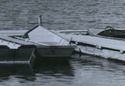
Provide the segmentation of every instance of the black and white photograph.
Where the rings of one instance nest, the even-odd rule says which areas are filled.
[[[0,86],[125,86],[125,0],[0,0]]]

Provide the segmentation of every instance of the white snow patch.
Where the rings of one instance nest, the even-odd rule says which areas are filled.
[[[71,34],[67,35],[63,34],[61,35],[69,40],[73,40],[78,42],[82,42],[88,44],[97,46],[109,48],[118,50],[125,51],[125,41],[124,40],[120,40],[105,38],[99,37],[87,35],[69,35]]]
[[[0,40],[0,45],[4,45],[9,47],[11,49],[18,49],[21,45],[9,42],[8,41]]]
[[[68,43],[68,41],[67,41],[58,35],[46,29],[41,26],[39,26],[33,30],[32,31],[28,33],[28,35],[31,41],[35,42],[36,43],[46,43],[54,45],[67,45]]]

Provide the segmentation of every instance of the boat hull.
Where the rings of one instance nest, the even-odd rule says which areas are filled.
[[[58,59],[65,58],[70,58],[74,49],[74,47],[70,46],[37,46],[36,54],[38,57],[47,58],[53,58],[51,59],[56,58],[60,58]]]
[[[23,46],[25,45],[22,46],[17,49],[11,49],[6,46],[0,46],[0,64],[31,64],[32,65],[35,59],[36,58],[34,54],[35,50],[35,46],[29,45]]]

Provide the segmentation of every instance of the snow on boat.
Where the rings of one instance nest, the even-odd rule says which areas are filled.
[[[26,32],[24,35],[25,40],[27,40],[31,42],[38,44],[36,45],[35,45],[37,50],[35,51],[37,51],[37,55],[40,57],[46,57],[44,58],[51,57],[49,58],[54,57],[56,58],[56,57],[60,59],[63,58],[70,58],[74,49],[74,46],[70,45],[68,40],[65,39],[61,36],[51,31],[44,28],[41,23],[41,15],[39,18],[39,25],[38,25],[32,29]],[[46,44],[46,46],[43,46],[43,44]]]
[[[70,45],[69,42],[62,37],[53,32],[50,31],[46,29],[40,25],[37,25],[36,27],[28,31],[25,34],[21,35],[23,34],[19,32],[19,35],[14,32],[8,32],[8,35],[4,30],[4,33],[1,32],[0,37],[0,64],[31,64],[33,63],[35,59],[40,58],[45,58],[46,60],[48,56],[51,59],[58,59],[56,58],[63,60],[61,59],[65,60],[70,58],[74,49],[74,46]]]
[[[45,58],[50,57],[56,57],[62,59],[59,57],[66,58],[70,58],[74,49],[74,46],[72,46],[68,43],[70,42],[66,40],[62,37],[53,32],[50,31],[39,25],[34,28],[25,33],[24,37],[25,37],[26,40],[36,43],[38,45],[34,45],[38,48],[36,48],[37,50],[37,55],[40,57],[47,57]],[[46,44],[46,46],[40,45],[42,44]]]

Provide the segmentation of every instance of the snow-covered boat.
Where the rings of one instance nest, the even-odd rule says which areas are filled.
[[[42,58],[47,59],[48,56],[50,60],[51,59],[59,59],[63,60],[68,59],[71,57],[72,53],[74,50],[74,46],[70,45],[68,40],[65,39],[61,36],[44,28],[41,24],[37,25],[37,26],[30,30],[25,32],[25,31],[20,32],[18,31],[13,31],[15,32],[9,31],[3,31],[3,34],[1,30],[0,35],[0,64],[29,64],[33,63],[34,60],[38,58]],[[17,32],[19,33],[16,33]],[[23,33],[25,34],[22,34]]]
[[[62,36],[58,35],[57,34],[46,29],[40,25],[39,25],[35,27],[24,34],[24,39],[31,42],[35,43],[37,53],[36,55],[40,57],[46,57],[44,58],[51,57],[56,58],[56,57],[60,59],[62,58],[60,57],[65,58],[70,58],[74,49],[74,46],[70,45],[68,40],[64,39]]]
[[[107,37],[118,38],[125,38],[125,30],[121,29],[116,29],[110,26],[106,26],[105,30],[102,31],[97,34],[98,35]]]
[[[45,58],[46,60],[48,56],[50,60],[51,59],[69,59],[71,57],[72,53],[74,50],[74,46],[70,45],[68,40],[65,39],[61,36],[49,30],[48,30],[41,25],[41,23],[38,23],[40,24],[36,26],[30,30],[26,31],[27,32],[23,31],[21,32],[17,31],[11,32],[12,31],[5,32],[7,31],[2,31],[5,33],[0,32],[0,63],[27,63],[25,62],[29,63],[33,61],[31,60],[35,58],[33,57],[41,58]],[[7,48],[5,47],[2,46],[7,46]],[[39,22],[41,22],[40,19]],[[20,59],[23,58],[22,60]],[[11,60],[10,58],[11,56]],[[28,60],[27,58],[28,56]],[[17,32],[19,33],[16,33]],[[22,34],[23,33],[25,34]],[[10,54],[11,53],[13,54]],[[5,58],[2,58],[3,57]]]

